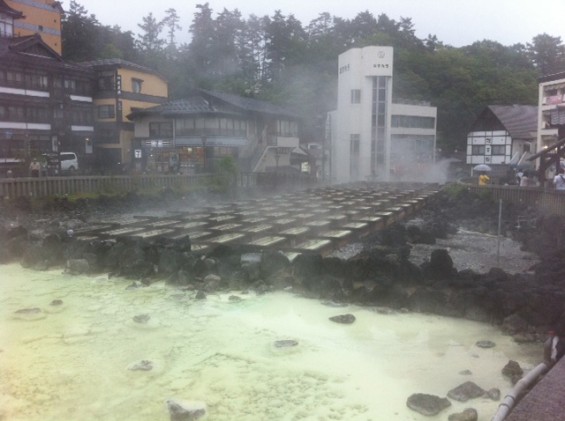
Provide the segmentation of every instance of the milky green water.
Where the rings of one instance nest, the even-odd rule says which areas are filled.
[[[499,387],[503,395],[512,385],[499,373],[510,358],[516,360],[525,368],[530,368],[541,360],[540,346],[520,347],[492,326],[457,319],[415,314],[380,314],[373,309],[353,306],[338,309],[282,292],[260,296],[229,293],[209,296],[205,301],[194,301],[193,293],[180,291],[160,283],[136,290],[126,290],[129,281],[104,277],[67,276],[59,271],[35,272],[22,269],[19,265],[0,266],[0,421],[90,421],[149,421],[170,420],[164,401],[168,399],[204,401],[208,407],[208,420],[350,420],[445,420],[448,414],[474,406],[479,412],[480,420],[490,420],[499,403],[480,398],[466,403],[453,402],[453,406],[436,417],[425,417],[406,408],[406,399],[413,393],[429,393],[444,397],[449,390],[470,379],[485,389]],[[353,325],[339,325],[329,321],[328,317],[350,312],[358,318]],[[150,360],[155,367],[150,371],[132,371],[127,368],[142,360]],[[289,349],[274,348],[273,341],[294,338],[300,345]],[[496,348],[482,350],[473,344],[482,338],[496,342]],[[41,307],[41,314],[19,315],[17,309]],[[135,323],[132,317],[143,314],[151,316],[146,324]],[[229,302],[228,297],[233,294],[243,297],[242,302]],[[49,305],[55,299],[63,300],[62,306]],[[473,375],[461,375],[461,370],[470,370]]]

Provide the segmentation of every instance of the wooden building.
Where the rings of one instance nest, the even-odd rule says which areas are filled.
[[[120,59],[104,59],[81,64],[93,70],[94,76],[94,109],[95,131],[95,153],[99,167],[108,169],[129,168],[135,153],[132,143],[134,136],[134,123],[126,117],[135,110],[153,107],[168,101],[168,84],[164,77],[146,67]]]
[[[275,171],[299,171],[300,166],[295,160],[305,154],[299,147],[299,134],[300,118],[291,111],[277,105],[263,101],[224,93],[202,90],[198,90],[185,99],[171,101],[156,107],[133,111],[129,117],[135,124],[135,147],[138,151],[136,161],[137,167],[142,169],[163,172],[174,170],[175,163],[181,172],[192,172],[207,171],[214,168],[216,162],[223,157],[230,156],[234,158],[242,171],[254,172]]]
[[[92,109],[93,96],[92,85],[93,76],[91,68],[64,62],[59,54],[51,48],[37,34],[24,37],[0,38],[0,158],[4,159],[27,160],[31,157],[50,152],[71,151],[76,153],[85,164],[91,160],[92,148],[92,139],[94,132]]]

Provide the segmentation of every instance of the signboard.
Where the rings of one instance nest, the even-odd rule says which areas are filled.
[[[134,156],[137,160],[138,159],[142,158],[142,150],[140,149],[135,149],[134,152]]]

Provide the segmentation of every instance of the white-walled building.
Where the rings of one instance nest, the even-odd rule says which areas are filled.
[[[560,127],[563,133],[565,125],[565,72],[555,74],[546,76],[541,78],[539,83],[538,116],[537,145],[537,150],[540,151],[554,144],[563,137],[559,132]]]
[[[469,165],[486,164],[495,167],[503,164],[523,167],[533,165],[528,159],[535,153],[535,144],[538,113],[538,107],[529,105],[492,105],[485,108],[473,124],[467,136],[467,152],[466,160]]]
[[[390,180],[398,169],[400,157],[408,167],[407,153],[413,155],[414,161],[425,158],[433,164],[435,157],[435,141],[437,108],[425,105],[403,104],[393,104],[393,47],[370,46],[362,48],[352,48],[339,56],[337,109],[328,114],[327,137],[330,141],[330,150],[329,167],[331,180],[338,183],[368,180]]]

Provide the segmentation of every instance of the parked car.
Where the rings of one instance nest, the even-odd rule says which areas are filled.
[[[79,170],[79,164],[77,155],[73,152],[62,152],[59,154],[60,168],[62,173],[68,173],[72,174]]]
[[[79,169],[78,156],[73,152],[63,152],[59,153],[47,153],[42,155],[42,175],[51,176],[66,174],[73,174]]]

